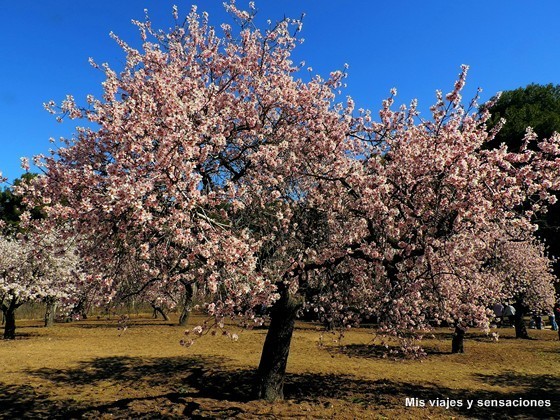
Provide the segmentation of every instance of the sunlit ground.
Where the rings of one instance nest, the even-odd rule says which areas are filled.
[[[385,348],[372,344],[373,334],[369,329],[352,330],[340,342],[337,335],[321,334],[313,323],[299,323],[293,339],[285,388],[286,401],[273,403],[251,400],[251,386],[266,330],[238,331],[239,339],[236,343],[223,336],[205,336],[188,349],[179,345],[184,329],[174,324],[175,318],[168,322],[156,321],[145,315],[132,318],[124,332],[117,329],[118,318],[97,318],[43,328],[39,321],[18,321],[17,339],[13,341],[0,340],[0,418],[180,418],[398,418],[543,418],[560,418],[560,343],[556,332],[549,330],[529,330],[534,340],[515,340],[512,328],[499,329],[500,338],[497,342],[479,331],[469,331],[465,343],[465,354],[450,354],[452,330],[440,329],[423,343],[428,354],[423,360],[405,360],[386,356]],[[543,400],[542,407],[523,408],[491,407],[492,400],[512,401]],[[430,407],[430,401],[445,404],[462,404],[462,407]],[[424,403],[426,407],[406,407],[407,397],[410,405]],[[191,325],[201,321],[201,317],[193,317]]]

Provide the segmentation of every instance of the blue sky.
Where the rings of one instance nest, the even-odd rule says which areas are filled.
[[[377,109],[392,87],[398,90],[397,105],[418,97],[421,110],[432,104],[435,89],[450,90],[462,64],[471,65],[465,96],[472,95],[479,86],[484,89],[483,98],[487,99],[498,91],[512,89],[532,83],[560,83],[560,2],[556,0],[523,1],[515,0],[481,0],[471,1],[429,0],[422,1],[324,0],[256,0],[261,25],[267,20],[280,20],[283,16],[298,17],[305,11],[303,34],[306,42],[296,50],[295,60],[303,60],[319,74],[326,75],[333,70],[342,69],[345,63],[350,64],[347,93],[354,98],[358,107]],[[97,0],[93,2],[74,0],[36,0],[18,1],[0,0],[0,123],[0,171],[11,180],[22,174],[19,158],[49,151],[49,137],[70,136],[77,121],[66,121],[60,124],[42,108],[42,104],[52,99],[59,103],[68,94],[73,94],[78,103],[84,103],[87,93],[99,94],[103,75],[89,66],[87,57],[93,57],[97,63],[108,62],[115,70],[122,66],[124,56],[109,35],[111,30],[125,40],[135,44],[139,38],[136,28],[130,23],[131,19],[142,19],[146,7],[156,27],[167,28],[172,25],[171,9],[174,3],[184,15],[190,10],[191,1],[167,0]],[[209,12],[211,22],[217,27],[225,18],[221,0],[198,0],[198,8]],[[239,5],[247,5],[246,1],[237,0]]]

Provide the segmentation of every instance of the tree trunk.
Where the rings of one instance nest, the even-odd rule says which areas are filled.
[[[152,305],[154,312],[154,318],[157,318],[157,313],[160,313],[162,316],[164,321],[168,321],[169,319],[168,315],[165,312],[162,307],[156,305],[152,303]]]
[[[3,311],[5,319],[4,334],[4,339],[15,339],[16,324],[15,320],[15,307],[10,306],[6,308]]]
[[[525,308],[519,304],[515,304],[514,307],[516,311],[514,317],[514,324],[515,328],[516,338],[526,339],[530,339],[527,330],[526,325],[524,320]]]
[[[460,324],[457,324],[455,330],[452,341],[452,353],[464,353],[464,339],[466,328]]]
[[[257,373],[256,394],[257,398],[272,401],[283,399],[283,389],[287,362],[289,354],[291,339],[293,334],[296,316],[299,304],[289,293],[284,286],[280,288],[280,297],[271,308],[271,319],[270,324],[263,348],[260,362]]]
[[[71,315],[70,320],[74,320],[75,317],[78,317],[83,320],[87,319],[86,301],[86,297],[82,297],[74,307],[71,312]]]
[[[3,301],[0,306],[3,314],[5,323],[4,326],[4,339],[15,339],[16,324],[15,311],[24,302],[18,302],[17,298],[11,297],[7,299],[7,302]]]
[[[57,306],[57,303],[55,299],[51,298],[47,298],[46,301],[46,308],[44,322],[44,326],[47,327],[51,327],[54,325]]]
[[[184,300],[182,303],[182,308],[181,313],[179,317],[179,326],[185,326],[187,325],[192,308],[193,298],[196,291],[196,285],[192,283],[187,283],[189,284],[184,284],[185,292],[184,296]]]

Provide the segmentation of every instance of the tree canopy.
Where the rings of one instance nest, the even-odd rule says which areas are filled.
[[[4,226],[0,226],[0,230],[3,230],[7,234],[12,234],[18,232],[20,229],[19,223],[22,215],[25,213],[28,208],[22,201],[22,197],[19,195],[14,193],[13,188],[25,183],[31,182],[38,174],[26,173],[14,181],[13,187],[6,187],[0,191],[0,220]],[[39,206],[37,206],[32,208],[28,215],[30,217],[34,219],[39,219],[44,217],[44,213]]]
[[[74,235],[83,263],[99,272],[100,289],[109,296],[132,280],[136,290],[163,290],[172,283],[195,284],[206,293],[206,309],[221,326],[225,317],[242,317],[246,324],[262,323],[257,308],[268,307],[271,319],[258,373],[257,396],[273,400],[280,397],[295,318],[303,308],[334,316],[345,327],[361,316],[375,314],[383,331],[405,338],[417,331],[431,328],[431,321],[489,327],[489,305],[506,297],[503,270],[491,270],[495,247],[511,241],[528,241],[534,231],[533,214],[543,211],[553,198],[549,191],[560,189],[560,137],[539,140],[539,146],[511,152],[504,148],[484,148],[494,138],[486,124],[491,114],[466,112],[461,97],[468,68],[464,65],[453,89],[446,95],[439,91],[429,119],[420,119],[415,102],[410,107],[393,110],[394,94],[383,102],[376,122],[369,110],[357,110],[351,97],[339,103],[345,72],[333,71],[327,79],[298,77],[302,69],[291,62],[301,22],[287,18],[263,31],[253,27],[254,10],[242,11],[232,3],[226,7],[240,25],[235,29],[225,23],[218,32],[195,7],[183,22],[174,10],[177,25],[168,32],[155,31],[150,22],[137,22],[143,42],[141,51],[116,38],[126,55],[126,67],[120,73],[101,65],[106,77],[102,98],[88,97],[88,107],[79,107],[69,95],[58,109],[53,102],[47,106],[53,113],[86,120],[99,128],[77,128],[77,134],[48,156],[35,159],[45,174],[19,189],[30,205],[46,204],[47,224],[65,229],[67,238]],[[204,328],[198,325],[193,334],[202,334]]]
[[[532,127],[533,131],[541,138],[551,137],[554,132],[560,131],[560,85],[546,84],[548,85],[530,84],[525,87],[502,92],[490,109],[492,116],[488,124],[493,128],[502,118],[506,120],[503,126],[492,141],[486,146],[496,147],[505,142],[511,150],[518,150],[525,135],[527,127]]]
[[[490,108],[491,116],[489,126],[494,127],[504,118],[505,122],[493,140],[485,146],[489,148],[496,148],[502,143],[506,144],[510,150],[518,151],[521,146],[525,137],[527,127],[531,127],[539,138],[549,138],[556,132],[560,132],[560,85],[546,84],[548,85],[531,84],[514,90],[505,91],[498,97],[491,100],[496,102]],[[547,213],[538,217],[538,236],[545,240],[551,254],[560,258],[560,201],[550,207]],[[556,275],[560,277],[560,264],[557,260],[554,265]],[[537,147],[535,142],[529,147]]]

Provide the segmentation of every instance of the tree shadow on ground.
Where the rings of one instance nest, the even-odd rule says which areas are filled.
[[[209,418],[231,418],[243,412],[241,408],[233,407],[200,410],[200,404],[185,399],[185,394],[180,392],[172,392],[150,396],[130,398],[122,398],[103,404],[95,404],[89,405],[77,402],[71,399],[52,399],[48,394],[40,393],[32,387],[27,385],[11,385],[0,383],[0,419],[10,420],[17,419],[52,419],[117,418],[152,419],[186,418],[196,419]],[[134,410],[134,405],[141,406],[139,410]],[[204,414],[198,414],[197,410]]]
[[[475,377],[482,382],[494,386],[512,386],[512,385],[535,390],[535,395],[549,398],[551,394],[558,401],[560,401],[560,377],[549,375],[525,375],[512,371],[507,371],[497,375],[475,374]]]
[[[74,369],[40,369],[27,372],[32,376],[52,382],[55,386],[76,388],[101,384],[119,389],[132,389],[144,391],[104,403],[55,399],[30,386],[14,386],[0,383],[0,405],[3,409],[0,418],[96,418],[109,416],[143,418],[225,418],[259,416],[258,403],[251,402],[252,396],[251,389],[255,379],[254,369],[231,370],[225,367],[226,360],[214,357],[135,358],[129,357],[110,357],[84,362]],[[464,406],[442,410],[442,414],[451,416],[460,415],[479,418],[560,418],[560,379],[549,375],[523,375],[512,371],[497,375],[477,375],[479,382],[498,388],[494,390],[445,389],[432,383],[421,384],[384,380],[366,380],[348,375],[321,374],[311,373],[286,375],[285,397],[296,403],[306,403],[318,406],[333,400],[359,405],[366,409],[403,409],[406,398],[417,398],[429,406],[429,400],[461,400]],[[532,407],[485,407],[484,402],[493,400],[515,401],[534,400],[550,400],[552,406]],[[514,395],[501,392],[505,385],[517,385],[521,390]],[[466,400],[475,400],[471,410],[466,408]]]
[[[30,325],[26,325],[25,323],[22,325],[17,324],[17,328],[20,329],[40,329],[47,328],[43,325],[45,324],[41,322],[40,324]]]
[[[136,396],[125,396],[105,404],[79,405],[70,403],[68,407],[62,407],[47,398],[43,398],[43,402],[32,407],[30,418],[52,409],[63,418],[73,418],[129,415],[134,413],[133,418],[171,418],[188,416],[188,418],[231,418],[245,411],[241,407],[231,406],[203,408],[193,399],[206,398],[218,401],[229,401],[246,402],[251,399],[251,381],[246,379],[254,374],[250,371],[223,371],[224,358],[211,357],[137,358],[133,357],[107,357],[82,362],[74,369],[58,369],[44,368],[26,372],[30,375],[52,382],[58,386],[68,386],[74,389],[81,387],[112,386],[119,389],[144,390],[144,395],[163,390],[167,391],[156,395]],[[7,400],[2,402],[10,415],[5,418],[18,418],[29,400],[27,396],[33,388],[24,393],[12,392]],[[0,384],[0,395],[4,391]],[[140,412],[134,412],[140,405]]]
[[[220,368],[225,360],[217,357],[208,358],[200,356],[186,357],[150,358],[144,358],[122,356],[98,358],[88,361],[83,361],[74,369],[60,369],[44,368],[27,372],[31,375],[42,378],[56,383],[65,384],[73,386],[94,385],[100,382],[109,380],[124,385],[144,384],[149,386],[174,385],[179,381],[192,377],[189,382],[202,375]]]
[[[66,409],[71,409],[71,403],[68,401],[53,401],[47,396],[36,391],[32,386],[26,385],[11,385],[0,382],[0,419],[23,419],[27,418],[40,419],[44,419],[57,418],[56,413]]]
[[[326,349],[332,356],[339,355],[343,355],[349,357],[353,357],[369,359],[380,359],[401,360],[413,358],[413,355],[405,353],[400,346],[392,345],[388,346],[375,344],[354,344],[350,345],[328,346]],[[441,351],[437,348],[428,346],[423,348],[426,355],[436,355],[449,354],[450,352]]]
[[[149,320],[141,319],[139,320],[135,319],[131,319],[123,321],[115,318],[108,319],[104,318],[99,319],[92,319],[66,322],[71,328],[88,329],[116,329],[120,324],[125,325],[129,328],[140,327],[170,326],[177,327],[179,322],[174,322],[169,320],[165,321],[166,320],[153,319]]]
[[[5,339],[1,334],[0,337],[0,341],[4,340],[5,341],[10,342],[16,340],[27,340],[27,339],[39,337],[41,335],[37,332],[20,332],[16,330],[16,333],[15,338],[11,339]]]
[[[477,375],[477,379],[484,383],[498,387],[510,386],[514,384],[523,389],[515,394],[508,394],[499,390],[473,390],[445,388],[431,383],[418,384],[385,380],[370,381],[344,375],[319,375],[315,374],[297,375],[288,375],[285,392],[288,398],[301,402],[303,401],[318,402],[324,398],[340,399],[360,404],[373,409],[402,407],[406,405],[406,398],[416,398],[425,402],[426,407],[430,407],[430,401],[444,403],[448,400],[461,401],[463,406],[444,409],[444,413],[452,417],[458,414],[476,418],[505,419],[518,418],[560,418],[560,379],[551,375],[525,375],[514,372],[507,372],[499,375]],[[467,399],[473,401],[472,407],[468,409]],[[513,404],[520,404],[520,407],[507,407]],[[534,404],[525,408],[523,404]]]
[[[492,333],[487,334],[483,332],[479,332],[469,331],[465,336],[465,342],[471,341],[484,342],[494,342],[495,340],[491,334]],[[425,339],[433,339],[438,340],[444,342],[448,342],[451,347],[451,341],[453,338],[453,331],[449,332],[431,332],[424,335]],[[504,328],[496,329],[499,335],[499,340],[520,340],[515,337],[513,328],[512,331],[514,335],[502,335]]]
[[[72,327],[83,329],[113,329],[117,330],[120,326],[118,321],[107,321],[111,323],[92,323],[76,324]],[[161,322],[145,323],[128,323],[124,324],[128,329],[132,328],[155,327],[164,327],[162,326],[179,327],[178,323],[176,323],[165,321],[159,321]]]

